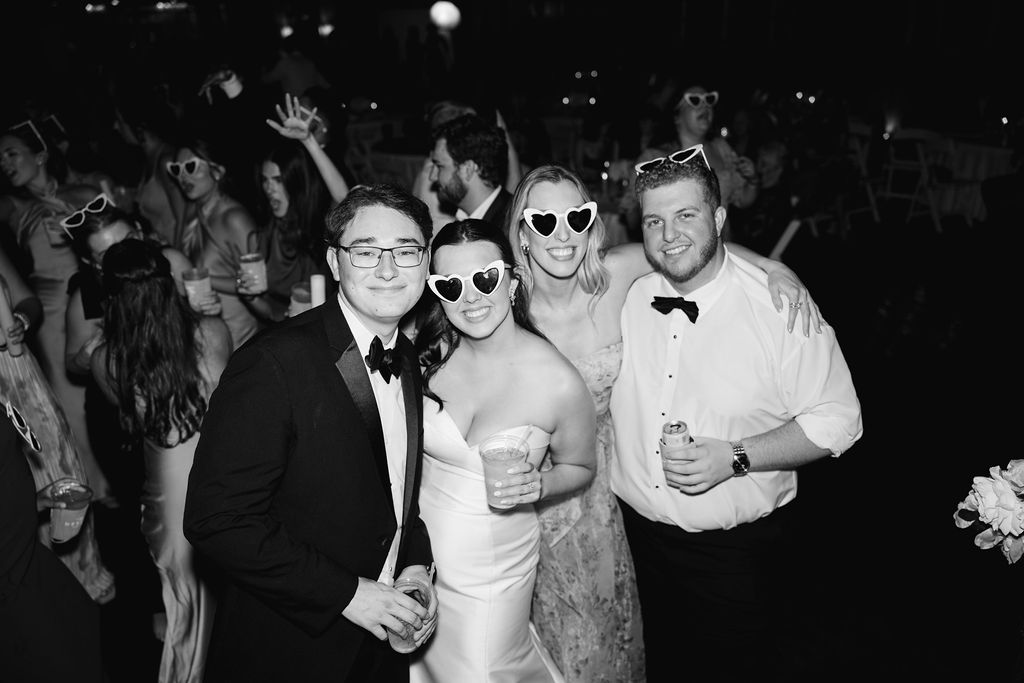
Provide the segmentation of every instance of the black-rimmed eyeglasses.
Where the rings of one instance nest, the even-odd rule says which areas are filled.
[[[378,266],[385,252],[390,253],[396,266],[407,268],[419,266],[422,262],[426,247],[421,245],[405,245],[389,248],[384,248],[361,245],[346,247],[340,245],[336,248],[347,253],[352,265],[359,268],[374,268]]]

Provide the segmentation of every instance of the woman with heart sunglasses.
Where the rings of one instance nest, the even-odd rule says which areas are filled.
[[[411,682],[507,680],[557,680],[560,676],[530,626],[530,607],[541,536],[533,504],[583,488],[593,477],[595,411],[579,372],[536,330],[527,313],[528,302],[519,282],[511,247],[501,229],[481,220],[469,219],[448,224],[432,239],[428,286],[434,297],[416,339],[424,377],[424,449],[420,512],[429,532],[437,570],[437,591],[445,616],[411,668]],[[509,503],[505,510],[490,510],[478,444],[495,433],[510,433],[524,440],[529,454],[525,463],[511,466],[492,490]]]
[[[168,166],[168,173],[176,179],[187,200],[182,238],[180,248],[193,266],[205,268],[209,272],[212,289],[219,299],[221,315],[231,332],[235,349],[262,328],[262,322],[249,307],[239,289],[240,256],[258,250],[257,228],[252,213],[235,198],[227,172],[227,150],[210,140],[194,136],[179,147],[174,162]]]
[[[644,680],[644,657],[640,613],[632,561],[617,502],[611,492],[608,471],[613,445],[608,401],[612,383],[617,375],[622,354],[620,315],[627,291],[635,279],[652,271],[640,243],[627,243],[604,249],[605,227],[600,215],[590,215],[594,203],[581,179],[563,167],[550,165],[535,168],[519,184],[510,209],[509,235],[524,288],[530,293],[530,317],[557,348],[577,366],[590,388],[598,412],[597,471],[594,481],[584,492],[553,504],[538,505],[543,541],[533,607],[534,621],[540,636],[569,681],[583,682],[609,676],[614,680]],[[767,271],[778,310],[782,307],[781,296],[806,302],[803,332],[808,335],[810,325],[820,326],[820,316],[802,284],[787,267],[732,244],[728,247]],[[707,163],[699,148],[668,155],[661,163]],[[597,633],[585,640],[571,636],[577,633]],[[794,324],[798,309],[790,309],[790,328]],[[574,604],[575,610],[564,610],[564,604]]]

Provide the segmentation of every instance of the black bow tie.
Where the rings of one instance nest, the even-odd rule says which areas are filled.
[[[698,306],[696,302],[690,301],[682,297],[663,297],[655,296],[651,304],[652,307],[663,314],[667,314],[672,310],[677,308],[683,311],[692,323],[695,323],[698,316]]]
[[[393,349],[384,349],[381,339],[376,335],[371,344],[369,354],[364,358],[371,372],[377,371],[388,384],[392,376],[398,376],[401,371],[401,356]]]

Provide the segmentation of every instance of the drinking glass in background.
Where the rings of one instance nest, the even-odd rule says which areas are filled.
[[[50,526],[51,540],[56,543],[62,543],[70,540],[77,535],[83,522],[93,495],[91,488],[72,478],[63,478],[55,481],[44,489],[44,497],[55,503],[62,503],[64,507],[50,507]]]
[[[254,252],[241,255],[239,259],[241,271],[250,276],[251,281],[247,287],[247,291],[252,294],[261,294],[267,290],[267,279],[266,262],[261,254],[257,252]]]
[[[309,285],[304,282],[296,282],[291,286],[289,307],[286,314],[287,317],[294,317],[311,308],[311,294]]]
[[[207,299],[212,292],[212,286],[208,270],[202,267],[187,269],[182,272],[182,279],[190,305],[198,311],[203,301]]]
[[[508,476],[507,470],[514,465],[520,464],[526,461],[529,454],[529,447],[527,441],[527,436],[520,437],[512,434],[499,433],[488,437],[480,443],[479,450],[483,465],[487,499],[488,504],[492,509],[501,510],[507,510],[515,505],[495,496],[495,484]]]

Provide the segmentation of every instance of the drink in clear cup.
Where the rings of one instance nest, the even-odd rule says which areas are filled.
[[[247,288],[249,292],[256,294],[267,291],[267,282],[266,263],[262,255],[257,252],[244,254],[239,257],[240,265],[240,269],[251,276],[253,280],[253,284]]]
[[[395,581],[393,588],[409,595],[415,599],[425,608],[429,606],[430,586],[418,578],[402,577]],[[406,625],[405,631],[400,634],[386,627],[389,643],[394,650],[401,653],[409,653],[416,649],[417,645],[412,637],[413,629],[410,625]]]
[[[190,305],[194,308],[199,308],[200,304],[212,291],[212,286],[207,268],[198,267],[182,271],[182,279]]]
[[[293,317],[311,308],[311,296],[308,283],[303,282],[296,282],[291,286],[290,302],[287,315]]]
[[[84,520],[93,492],[89,487],[78,481],[71,479],[61,479],[51,484],[47,489],[46,496],[54,501],[65,503],[66,508],[50,508],[50,522],[51,540],[56,543],[67,542],[77,535]]]
[[[488,504],[494,509],[509,509],[512,505],[495,496],[495,482],[507,478],[507,471],[511,466],[525,462],[529,453],[529,448],[526,442],[520,437],[510,434],[497,434],[489,437],[480,443],[479,450],[483,465],[486,490]]]

